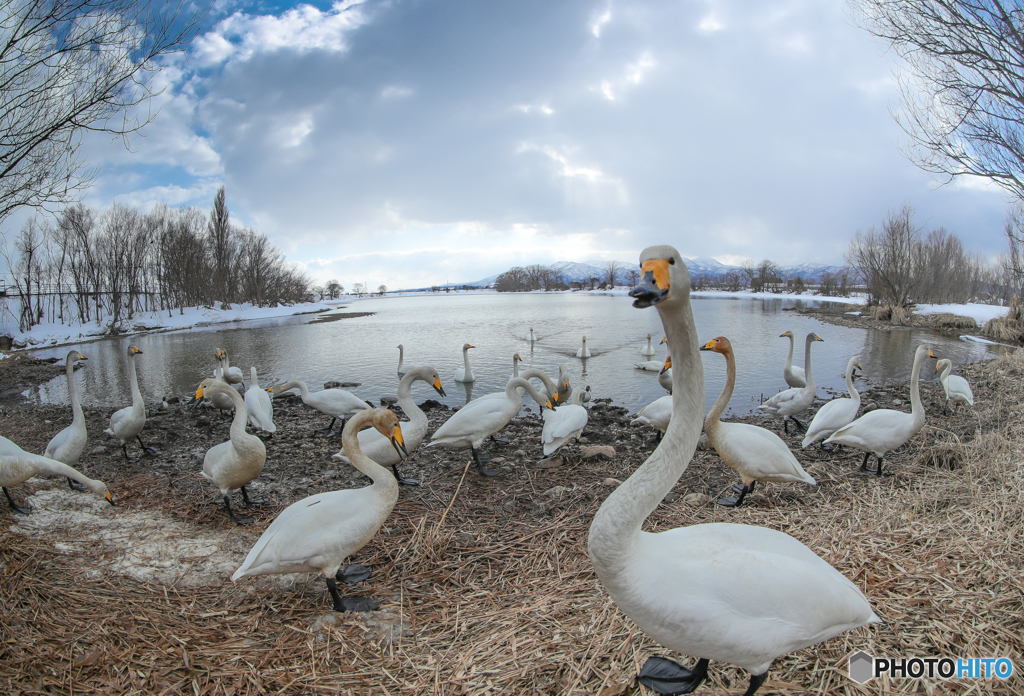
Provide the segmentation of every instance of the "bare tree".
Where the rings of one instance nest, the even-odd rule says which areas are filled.
[[[625,272],[625,277],[627,282],[629,283],[630,287],[635,287],[638,281],[640,276],[638,270],[631,268]]]
[[[866,281],[869,291],[875,300],[887,305],[904,307],[911,303],[912,294],[919,278],[915,275],[915,258],[920,241],[920,229],[913,224],[913,207],[905,205],[898,210],[890,210],[879,233],[872,229],[865,233],[857,232],[844,255],[848,263],[859,271]]]
[[[760,286],[756,283],[757,277],[757,267],[752,259],[744,259],[740,265],[740,272],[753,292],[757,292]]]
[[[352,292],[359,297],[363,297],[361,296],[366,292],[367,292],[365,287],[363,283],[359,282],[353,284],[352,288]]]
[[[344,293],[344,287],[335,279],[331,279],[325,284],[324,288],[327,295],[330,299],[337,299],[340,295]]]
[[[153,120],[156,114],[135,109],[154,95],[153,79],[159,69],[158,57],[184,50],[194,37],[206,9],[185,17],[185,4],[127,0],[0,0],[0,222],[21,205],[42,208],[67,201],[91,182],[94,172],[84,171],[85,161],[80,149],[84,131],[98,131],[126,138]]]
[[[1004,231],[1008,242],[1009,252],[1003,261],[1006,282],[1010,287],[1010,294],[1014,294],[1019,298],[1024,298],[1024,206],[1018,204],[1012,208],[1005,223]]]
[[[382,284],[378,286],[377,290],[377,294],[382,297],[387,293],[387,289],[386,285]]]
[[[622,268],[621,264],[616,261],[609,261],[604,265],[605,277],[604,281],[608,286],[613,287],[615,286],[621,269]]]
[[[214,286],[218,297],[224,302],[232,302],[229,284],[229,277],[235,253],[234,244],[226,201],[225,186],[220,186],[217,192],[208,223],[208,239],[213,262]]]
[[[757,265],[757,279],[756,281],[758,288],[766,291],[779,292],[781,287],[782,281],[780,276],[781,270],[778,264],[768,259],[764,259]]]

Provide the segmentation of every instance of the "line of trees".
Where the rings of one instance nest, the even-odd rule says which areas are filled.
[[[209,216],[196,207],[172,209],[164,204],[147,213],[116,203],[101,214],[79,203],[64,209],[54,220],[37,216],[27,221],[9,246],[2,249],[12,283],[7,292],[18,297],[17,318],[21,332],[40,322],[103,322],[114,332],[141,311],[184,311],[185,306],[212,306],[245,303],[267,306],[311,299],[309,278],[286,263],[283,254],[270,244],[267,235],[231,223],[222,186]]]
[[[618,261],[608,261],[600,268],[600,272],[582,280],[568,280],[563,270],[538,264],[521,267],[514,267],[497,277],[494,287],[499,292],[524,292],[538,290],[561,290],[606,287],[627,284],[634,287],[639,278],[639,274],[634,268],[625,269]]]

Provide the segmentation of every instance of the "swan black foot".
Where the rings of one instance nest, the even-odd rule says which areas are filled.
[[[768,670],[759,675],[751,675],[749,686],[743,696],[753,696],[755,693],[766,680],[768,676]]]
[[[504,446],[509,444],[509,439],[504,437],[500,438],[495,438],[495,436],[491,434],[490,440],[496,444]]]
[[[333,427],[336,421],[336,417],[332,417],[331,423],[325,428],[318,429],[314,432],[327,433],[329,437],[332,435]]]
[[[649,688],[664,696],[673,696],[692,692],[706,679],[709,660],[701,658],[692,671],[672,660],[661,657],[651,657],[645,663],[638,676],[639,681]]]
[[[136,436],[139,442],[142,450],[142,454],[147,455],[155,455],[159,452],[154,448],[146,446],[141,439],[141,436]]]
[[[376,611],[381,607],[367,597],[343,597],[339,594],[334,578],[326,578],[327,587],[332,597],[334,610],[340,612],[350,611],[359,612],[363,612]]]
[[[338,571],[335,575],[335,579],[346,584],[356,584],[364,581],[370,577],[372,570],[364,565],[356,563],[350,565],[345,568]]]
[[[229,499],[227,495],[223,496],[226,511],[234,522],[239,525],[244,525],[253,523],[255,519],[251,516],[236,516],[230,505]]]
[[[870,454],[871,453],[866,453],[864,459],[860,468],[860,472],[867,474],[874,474],[878,476],[891,476],[891,472],[884,472],[884,465],[883,458],[876,455],[877,462],[877,468],[873,470],[867,468],[867,464]]]
[[[243,499],[243,501],[246,507],[254,507],[261,506],[265,501],[262,499],[258,499],[254,500],[250,499],[246,490],[243,485],[240,489]]]
[[[10,509],[14,512],[25,515],[30,514],[32,508],[26,508],[20,507],[15,504],[8,491],[6,487],[3,487],[3,491],[7,499]]]
[[[724,497],[716,501],[718,505],[726,507],[739,507],[747,494],[753,491],[756,482],[751,482],[750,486],[744,486],[740,489],[738,497]]]
[[[69,477],[67,478],[70,489],[76,491],[83,491],[87,490],[86,487],[79,483]]]
[[[500,471],[484,466],[483,461],[490,461],[490,457],[481,458],[475,448],[471,447],[472,454],[478,470],[480,474],[486,477],[493,477],[499,475]]]
[[[732,491],[738,495],[742,494],[745,487],[741,484],[734,484],[732,487]],[[749,488],[749,492],[753,492],[756,485],[756,481],[752,481]]]
[[[806,432],[806,427],[802,424],[796,418],[792,416],[787,417],[793,421],[798,428],[800,432]]]
[[[420,485],[420,480],[412,478],[407,478],[402,476],[397,468],[397,465],[393,464],[392,469],[395,477],[397,481],[400,485],[405,485],[416,486]]]

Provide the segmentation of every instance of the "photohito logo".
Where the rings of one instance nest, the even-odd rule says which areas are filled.
[[[1006,680],[1013,674],[1014,666],[1012,660],[1004,657],[994,658],[952,658],[948,657],[906,658],[888,658],[874,657],[863,651],[859,651],[850,656],[848,663],[849,678],[861,685],[879,676],[888,676],[892,678],[938,678],[944,680],[955,678],[988,679],[996,678]]]

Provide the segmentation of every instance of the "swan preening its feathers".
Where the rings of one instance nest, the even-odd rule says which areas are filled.
[[[770,664],[777,657],[817,643],[856,627],[879,621],[856,586],[800,542],[786,534],[761,527],[731,524],[701,524],[653,533],[643,531],[642,524],[685,471],[696,448],[704,417],[704,380],[690,300],[690,276],[676,249],[666,246],[647,248],[641,255],[642,281],[630,292],[636,308],[656,307],[664,325],[673,361],[673,413],[665,438],[644,464],[608,496],[596,514],[589,532],[588,551],[599,579],[619,608],[653,639],[678,652],[700,658],[692,672],[676,665],[669,670],[681,693],[695,689],[706,676],[709,659],[739,665],[751,673],[749,696],[765,681]]]
[[[0,437],[0,484],[12,511],[27,515],[31,510],[16,505],[10,495],[8,488],[21,483],[36,475],[57,475],[79,482],[84,488],[104,498],[112,505],[114,504],[106,485],[101,481],[90,479],[75,469],[55,459],[26,452],[17,445],[5,437]]]

